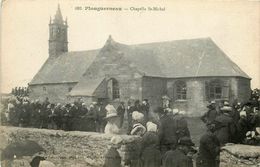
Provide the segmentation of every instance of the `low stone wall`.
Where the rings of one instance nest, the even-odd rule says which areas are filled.
[[[260,146],[252,146],[248,145],[234,144],[235,145],[224,146],[222,149],[220,159],[220,166],[223,167],[238,167],[236,166],[243,167],[255,167],[260,166]]]
[[[11,143],[22,141],[30,140],[35,141],[47,151],[47,160],[53,162],[57,166],[64,167],[79,166],[84,166],[99,167],[103,165],[104,161],[104,156],[110,144],[110,140],[112,135],[103,134],[92,132],[81,132],[75,131],[71,132],[67,132],[59,130],[52,130],[42,129],[26,128],[10,127],[0,126],[0,140],[1,142],[0,147],[1,151],[7,146]],[[123,139],[123,144],[120,150],[120,153],[124,162],[126,158],[132,159],[130,158],[138,153],[138,145],[140,138],[136,136],[120,135]],[[23,157],[29,161],[30,161],[31,157]]]
[[[54,130],[40,129],[28,128],[10,127],[0,126],[0,147],[1,153],[9,144],[21,141],[31,140],[36,142],[47,151],[47,160],[53,162],[58,167],[99,167],[103,166],[104,160],[104,156],[110,144],[111,135],[102,134],[93,132],[81,132],[75,131],[71,132],[67,132],[59,130]],[[220,159],[220,167],[234,167],[238,166],[247,167],[260,166],[260,146],[238,145],[230,145],[222,148]],[[123,144],[119,151],[121,155],[123,165],[126,159],[133,159],[137,157],[139,152],[138,150],[140,141],[140,138],[136,136],[120,135],[123,139]],[[29,167],[29,163],[32,159],[32,156],[25,156],[14,161],[12,167]],[[2,161],[2,167],[8,167],[3,163]]]

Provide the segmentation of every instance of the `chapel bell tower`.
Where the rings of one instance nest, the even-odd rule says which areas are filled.
[[[53,20],[50,17],[49,30],[49,57],[53,58],[57,57],[61,54],[65,52],[68,52],[68,48],[67,33],[68,26],[67,23],[67,19],[64,21],[61,13],[60,6],[59,4],[55,16]]]

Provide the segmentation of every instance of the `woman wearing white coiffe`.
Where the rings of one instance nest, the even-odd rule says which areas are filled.
[[[117,114],[117,112],[113,105],[108,104],[105,108],[107,111],[106,117],[105,118],[107,121],[107,123],[105,127],[104,133],[107,134],[119,134],[120,117]]]
[[[136,135],[143,136],[145,134],[146,130],[145,126],[142,124],[144,120],[144,115],[141,113],[137,111],[134,111],[132,114],[133,125],[132,129],[130,133],[132,135]]]

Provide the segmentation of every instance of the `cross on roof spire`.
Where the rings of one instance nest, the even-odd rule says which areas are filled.
[[[109,35],[109,36],[106,43],[109,44],[113,43],[114,41],[111,35]]]

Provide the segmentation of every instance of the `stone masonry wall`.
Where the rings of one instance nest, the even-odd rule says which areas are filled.
[[[47,84],[35,85],[31,85],[29,86],[30,90],[29,97],[32,99],[38,99],[42,101],[47,97],[49,98],[50,102],[57,103],[57,102],[61,103],[65,103],[71,100],[67,97],[69,90],[73,88],[74,87],[76,83],[61,83],[59,84]],[[44,89],[45,86],[45,91]]]
[[[53,162],[56,166],[63,167],[79,166],[80,167],[99,167],[103,165],[104,161],[104,156],[110,144],[111,135],[102,134],[93,132],[77,132],[79,131],[68,132],[57,130],[36,129],[30,128],[6,127],[2,126],[0,129],[0,150],[3,150],[8,144],[24,140],[31,140],[37,142],[41,146],[46,149],[47,153],[47,160]],[[124,164],[125,158],[130,159],[136,155],[138,150],[139,137],[124,135],[120,135],[123,139],[123,144],[120,150],[120,153],[123,160],[122,161]],[[27,160],[30,161],[32,157],[27,158]]]
[[[117,80],[119,85],[120,98],[118,99],[106,99],[110,103],[114,104],[116,106],[121,101],[128,102],[129,98],[136,99],[141,99],[142,87],[141,82],[142,84],[142,76],[133,63],[132,63],[124,57],[123,52],[120,51],[116,49],[113,45],[109,45],[101,50],[99,54],[98,54],[93,62],[89,67],[85,73],[84,78],[84,79],[89,80],[87,79],[105,78],[105,82],[106,86],[108,81],[112,78]],[[99,92],[98,90],[95,91]]]
[[[206,82],[217,79],[222,81],[224,83],[223,94],[223,98],[221,99],[215,100],[221,102],[221,100],[229,100],[231,104],[236,99],[237,99],[241,102],[243,102],[249,99],[250,91],[250,81],[251,80],[242,78],[234,77],[202,77],[200,78],[187,78],[173,79],[169,79],[167,82],[167,92],[168,96],[172,99],[171,102],[173,108],[179,108],[177,109],[186,111],[188,116],[199,116],[203,114],[207,109],[206,107],[212,99],[208,98],[206,94]],[[180,100],[176,99],[175,83],[178,81],[183,81],[186,83],[187,89],[187,99],[185,100]]]
[[[150,104],[150,108],[152,112],[153,110],[157,108],[155,107],[162,106],[162,96],[167,94],[166,89],[166,79],[153,77],[143,77],[142,84],[142,98],[144,99],[148,99]]]
[[[250,84],[250,80],[243,78],[237,78],[238,92],[239,92],[238,97],[237,96],[238,101],[243,102],[246,100],[244,99],[249,99],[250,97],[251,89]]]

